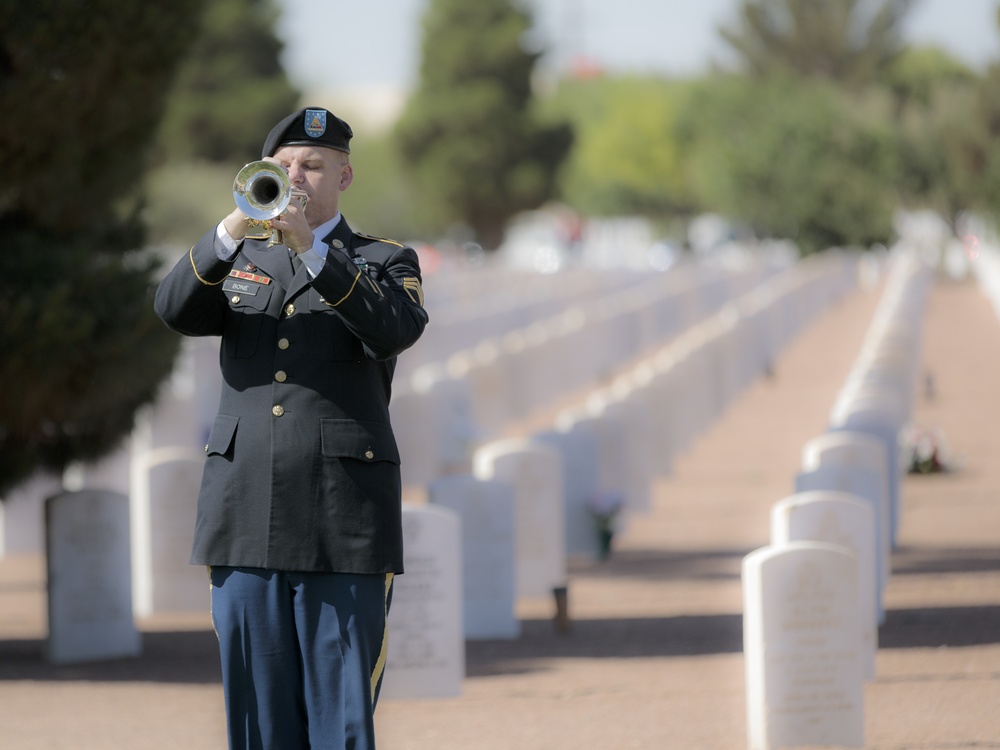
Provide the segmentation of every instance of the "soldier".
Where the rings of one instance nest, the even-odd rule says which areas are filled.
[[[266,138],[261,157],[283,168],[297,196],[268,227],[281,231],[280,245],[246,237],[253,224],[239,207],[199,240],[163,279],[155,296],[155,311],[171,329],[188,336],[220,336],[221,402],[207,443],[191,563],[210,566],[213,620],[219,638],[230,748],[374,749],[373,715],[385,660],[386,625],[393,575],[402,573],[401,491],[398,453],[389,417],[390,390],[396,356],[416,341],[427,323],[417,254],[409,247],[352,231],[339,211],[340,195],[353,181],[350,151],[351,127],[327,110],[313,107],[294,113],[277,124]]]

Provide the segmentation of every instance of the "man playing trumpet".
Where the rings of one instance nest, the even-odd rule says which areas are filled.
[[[239,207],[199,240],[160,283],[155,300],[156,312],[171,329],[188,336],[220,336],[223,383],[219,409],[207,443],[191,562],[210,567],[213,619],[219,639],[230,748],[374,749],[373,715],[385,662],[386,622],[394,575],[403,572],[399,457],[387,410],[396,356],[416,341],[427,323],[417,254],[403,245],[352,231],[340,212],[340,197],[354,179],[349,158],[351,127],[324,108],[306,108],[277,123],[265,140],[261,157],[279,165],[305,201],[291,200],[268,225],[280,233],[280,245],[247,236],[252,222]]]

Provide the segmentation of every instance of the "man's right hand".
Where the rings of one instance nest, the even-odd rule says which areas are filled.
[[[225,229],[232,239],[236,241],[242,241],[245,237],[249,228],[249,219],[237,208],[222,221]]]

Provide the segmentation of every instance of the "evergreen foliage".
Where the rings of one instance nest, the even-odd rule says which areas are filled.
[[[903,48],[901,25],[915,0],[757,0],[743,0],[739,24],[735,27],[722,27],[719,32],[741,59],[747,71],[756,76],[793,73],[824,78],[852,86],[863,86],[879,80]]]
[[[571,121],[575,137],[574,147],[564,168],[561,189],[565,201],[580,213],[593,216],[640,215],[656,218],[677,214],[686,215],[696,208],[695,198],[685,175],[685,159],[676,131],[678,118],[686,100],[688,86],[650,77],[627,77],[610,79],[570,80],[562,82],[556,94],[546,107]]]
[[[425,213],[434,217],[442,228],[458,221],[470,227],[482,245],[490,250],[499,245],[506,221],[518,211],[538,207],[554,194],[558,169],[572,144],[572,133],[566,124],[542,124],[533,111],[531,76],[540,53],[524,48],[531,21],[529,15],[509,0],[431,0],[424,19],[420,83],[396,128],[402,156],[414,172]]]
[[[678,130],[690,156],[689,171],[702,205],[748,223],[762,236],[793,239],[805,254],[836,246],[866,246],[891,240],[893,214],[897,205],[898,149],[886,110],[875,101],[862,106],[832,85],[780,77],[754,82],[741,77],[721,77],[707,81],[693,99]]]
[[[296,109],[301,95],[289,82],[279,59],[284,46],[273,30],[279,12],[273,0],[211,0],[206,6],[197,38],[179,68],[168,102],[160,134],[160,158],[167,161],[203,161],[240,165],[258,157],[264,138],[274,124]]]
[[[123,0],[36,0],[31,3],[4,3],[0,8],[0,162],[6,171],[0,189],[0,220],[4,228],[0,259],[0,383],[0,494],[40,469],[61,470],[74,460],[98,458],[116,447],[131,429],[135,412],[154,398],[159,383],[170,373],[179,342],[154,316],[150,301],[155,263],[139,250],[144,244],[139,186],[147,165],[147,151],[163,109],[163,98],[201,10],[198,0],[140,3]]]

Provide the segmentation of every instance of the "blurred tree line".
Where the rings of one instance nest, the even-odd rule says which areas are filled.
[[[976,73],[940,49],[908,47],[901,31],[916,0],[744,0],[732,22],[718,30],[736,63],[706,75],[679,80],[656,76],[569,76],[540,89],[535,65],[543,48],[528,32],[529,20],[510,0],[471,4],[455,0],[429,0],[424,29],[420,80],[394,132],[359,140],[359,155],[379,154],[367,190],[345,197],[351,216],[399,236],[435,238],[458,228],[460,235],[496,248],[498,227],[518,209],[557,200],[585,216],[641,215],[680,235],[687,220],[702,212],[721,213],[763,236],[793,239],[804,254],[835,246],[868,246],[892,242],[894,213],[900,208],[937,210],[953,227],[966,211],[992,216],[1000,200],[997,137],[1000,126],[1000,66]],[[495,210],[485,222],[481,205]]]
[[[583,214],[636,213],[656,220],[686,218],[703,211],[717,212],[752,227],[761,236],[791,238],[805,254],[836,246],[868,246],[892,241],[894,212],[901,208],[936,210],[953,226],[965,211],[993,214],[998,203],[996,134],[1000,121],[1000,67],[977,74],[939,49],[906,47],[900,32],[913,0],[828,0],[746,0],[735,22],[719,30],[737,61],[737,68],[686,80],[666,80],[654,77],[564,80],[546,106],[571,118],[578,141],[561,176],[562,197]]]

